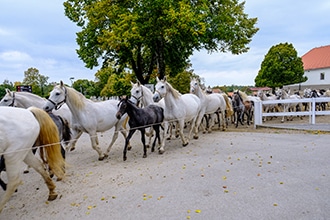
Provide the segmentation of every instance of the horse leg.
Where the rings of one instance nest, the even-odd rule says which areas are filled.
[[[73,133],[72,131],[72,138],[66,146],[66,150],[70,150],[71,151],[75,150],[75,147],[76,143],[82,134],[83,132],[79,130],[73,129],[72,128]]]
[[[146,158],[147,156],[147,147],[145,143],[145,128],[140,128],[142,129],[139,129],[141,133],[141,140],[143,144],[143,158]]]
[[[222,131],[225,131],[227,127],[226,122],[226,118],[225,111],[221,111],[220,113],[217,113],[219,126],[220,129],[220,124],[221,122]]]
[[[137,129],[131,129],[125,140],[125,144],[123,152],[123,160],[126,161],[127,159],[127,150],[129,141],[136,130]]]
[[[186,141],[186,139],[183,133],[184,125],[184,123],[185,125],[184,120],[181,120],[178,122],[179,132],[182,142],[182,146],[184,147],[188,145],[189,143],[187,139]],[[192,128],[190,130],[188,139],[190,139],[189,138],[191,134]]]
[[[147,135],[148,132],[145,132],[145,135],[148,136],[149,140],[148,138],[148,144],[146,145],[148,149],[151,145],[151,141],[153,136],[154,129],[152,125],[149,130],[149,134],[151,135]]]
[[[157,139],[158,139],[158,141],[159,145],[161,141],[160,140],[160,126],[158,125],[154,125],[153,128],[154,132],[155,130],[156,136],[157,137],[155,137],[152,145],[151,152],[154,152]]]
[[[56,186],[54,182],[52,180],[49,174],[45,169],[42,162],[33,155],[31,151],[30,150],[24,160],[25,163],[29,165],[40,174],[43,178],[49,190],[49,192],[48,201],[52,201],[56,199],[58,194],[55,191]]]
[[[106,159],[109,155],[111,149],[113,145],[118,137],[118,132],[120,131],[126,141],[127,135],[127,133],[125,129],[121,127],[121,125],[120,124],[116,124],[114,133],[112,137],[112,139],[105,153],[104,152],[104,156]],[[131,150],[131,147],[129,143],[128,144],[128,150]]]
[[[161,144],[159,150],[159,154],[163,154],[165,151],[165,146],[166,134],[169,127],[169,122],[168,121],[164,121],[164,127],[163,138],[161,142]],[[173,125],[171,124],[170,124],[171,127]]]
[[[105,156],[102,151],[98,145],[99,144],[98,137],[96,132],[91,132],[93,133],[89,133],[92,147],[99,155],[99,159],[97,160],[101,161],[103,160]]]
[[[23,172],[24,174],[29,173],[29,165],[26,165],[24,171]],[[35,154],[37,150],[37,148],[33,148],[32,150],[33,154]]]
[[[6,171],[8,179],[8,182],[6,190],[4,195],[0,203],[0,214],[3,209],[6,203],[8,202],[12,195],[20,184],[21,183],[20,174],[20,169],[22,162],[17,162],[15,161],[19,161],[17,156],[24,156],[20,153],[17,153],[20,155],[16,155],[12,157],[6,157],[5,159],[6,167]]]

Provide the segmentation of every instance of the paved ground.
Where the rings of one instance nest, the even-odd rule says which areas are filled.
[[[329,144],[330,134],[321,132],[298,132],[291,130],[276,130],[263,128],[264,132],[228,132],[215,131],[210,134],[201,134],[199,140],[191,140],[189,145],[183,148],[179,139],[168,141],[165,154],[152,153],[148,152],[148,157],[143,159],[139,133],[134,136],[132,151],[128,153],[128,161],[122,162],[123,138],[120,136],[112,150],[110,158],[105,161],[97,161],[97,155],[90,147],[88,136],[84,134],[79,141],[78,150],[67,153],[67,160],[70,165],[66,181],[57,183],[57,190],[60,194],[60,198],[50,203],[46,202],[47,190],[40,177],[33,171],[23,177],[24,183],[15,194],[0,215],[0,219],[144,219],[294,219],[330,219],[330,164],[329,160],[330,150]],[[100,136],[100,144],[104,150],[109,142],[111,130]]]
[[[307,123],[297,124],[299,123],[293,124],[286,123],[283,123],[279,124],[264,124],[256,127],[259,128],[272,128],[281,129],[285,129],[308,131],[313,131],[330,132],[330,124],[328,123],[323,123],[311,124]]]

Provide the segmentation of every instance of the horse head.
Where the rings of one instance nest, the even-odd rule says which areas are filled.
[[[190,93],[195,94],[196,94],[199,88],[199,82],[194,78],[192,78],[190,84]]]
[[[157,102],[165,96],[167,92],[167,88],[166,84],[167,86],[166,78],[165,78],[161,80],[158,77],[156,78],[157,82],[155,86],[155,91],[153,97],[154,102]]]
[[[5,89],[6,92],[5,96],[1,99],[0,104],[0,106],[13,106],[11,107],[15,106],[15,92],[11,92],[8,88]]]
[[[54,88],[50,93],[50,95],[46,103],[43,108],[46,112],[51,111],[55,108],[55,110],[57,110],[66,102],[67,90],[63,82],[64,81],[60,81],[60,84],[54,87]]]
[[[118,106],[118,110],[116,114],[116,117],[118,120],[121,119],[122,115],[124,115],[126,113],[129,100],[128,96],[124,96],[126,97],[121,98],[117,106]]]
[[[138,104],[143,97],[143,89],[141,84],[138,80],[136,84],[135,84],[131,82],[132,88],[130,91],[131,95],[130,102],[131,100],[134,104],[138,105]]]

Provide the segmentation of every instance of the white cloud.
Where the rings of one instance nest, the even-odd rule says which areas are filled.
[[[8,51],[0,53],[0,59],[5,62],[27,62],[32,60],[30,56],[27,53],[18,51]]]

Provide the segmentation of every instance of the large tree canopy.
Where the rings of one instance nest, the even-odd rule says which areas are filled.
[[[244,11],[244,3],[237,0],[96,0],[68,0],[64,3],[66,16],[80,27],[81,31],[77,33],[78,55],[89,69],[98,66],[101,60],[104,68],[114,61],[123,68],[131,68],[139,81],[144,84],[148,82],[153,71],[157,69],[160,79],[165,76],[165,67],[169,68],[169,72],[172,77],[183,70],[194,50],[206,49],[210,52],[230,52],[234,54],[240,54],[248,51],[248,45],[254,34],[259,30],[255,26],[258,18],[249,18]]]
[[[261,68],[258,73],[255,79],[255,83],[257,87],[267,86],[273,88],[291,84],[303,82],[307,80],[307,77],[302,76],[304,75],[303,63],[301,58],[297,56],[297,52],[292,44],[286,43],[281,43],[271,47],[261,64]]]

